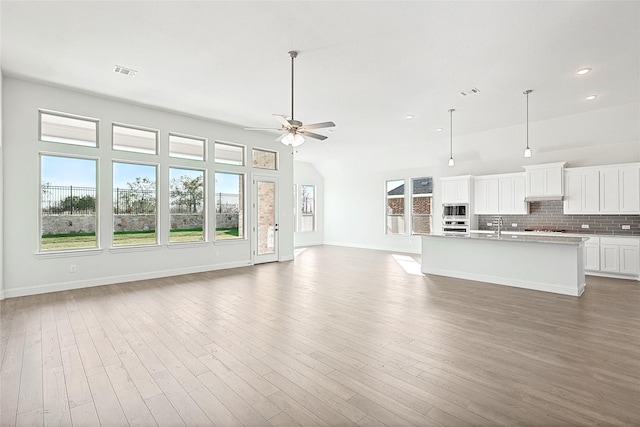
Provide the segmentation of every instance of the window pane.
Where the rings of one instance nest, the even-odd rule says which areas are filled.
[[[187,169],[169,168],[170,188],[170,228],[169,241],[172,243],[179,242],[204,241],[205,200],[204,197],[204,171]]]
[[[113,195],[114,231],[113,246],[156,244],[156,166],[113,162]]]
[[[49,113],[40,111],[40,139],[41,141],[62,143],[93,147],[97,147],[98,123],[98,119],[86,119],[62,114],[64,113]]]
[[[300,221],[300,232],[315,231],[315,186],[309,185],[302,185],[301,188],[300,211],[301,216]]]
[[[215,195],[216,217],[216,240],[236,239],[243,238],[244,222],[244,190],[243,175],[239,174],[218,172],[215,175]]]
[[[122,126],[114,124],[112,129],[113,145],[113,149],[117,150],[150,154],[157,154],[157,132],[155,131]]]
[[[276,170],[277,168],[277,153],[275,152],[257,149],[253,149],[252,152],[253,163],[253,167],[258,168]]]
[[[206,139],[188,137],[171,134],[169,134],[169,155],[173,157],[197,160],[204,160],[205,144]]]
[[[432,227],[432,203],[433,181],[431,177],[423,178],[412,179],[412,234],[427,234],[431,233]]]
[[[244,147],[225,143],[215,142],[214,146],[215,148],[215,162],[219,163],[235,165],[244,165]]]
[[[42,155],[41,160],[41,250],[67,250],[97,247],[96,224],[96,173],[97,169],[95,160]]]
[[[405,234],[405,200],[404,202],[405,189],[404,180],[393,180],[389,181],[386,181],[386,234]]]

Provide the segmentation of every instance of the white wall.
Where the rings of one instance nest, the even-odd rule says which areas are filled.
[[[640,105],[635,103],[531,124],[530,143],[534,154],[531,159],[524,159],[522,155],[524,147],[524,126],[517,126],[454,138],[454,155],[457,164],[451,168],[447,166],[447,158],[434,159],[430,155],[428,142],[419,149],[399,151],[389,141],[371,142],[370,147],[384,147],[365,154],[359,161],[339,158],[316,165],[325,179],[325,244],[331,244],[416,253],[420,253],[420,238],[413,236],[390,236],[384,234],[385,207],[384,190],[385,180],[406,179],[427,176],[434,176],[434,231],[441,228],[441,210],[439,178],[446,176],[522,172],[522,165],[564,161],[575,167],[640,161]],[[456,156],[456,144],[474,148]],[[570,148],[558,149],[559,144]]]
[[[316,199],[315,203],[316,213],[316,229],[312,232],[296,232],[294,235],[294,247],[300,247],[323,244],[324,240],[324,178],[312,164],[306,162],[294,161],[294,183],[297,184],[299,194],[301,185],[314,185],[316,188]]]
[[[4,178],[3,180],[4,173],[3,148],[2,113],[3,111],[2,106],[3,94],[2,90],[3,86],[3,77],[1,72],[0,75],[0,300],[4,298],[4,277],[5,273],[3,265],[4,255],[3,256],[5,242],[3,234],[3,227],[4,223],[3,219],[4,205],[3,188]]]
[[[215,166],[212,160],[214,140],[226,141],[246,145],[248,162],[252,146],[280,152],[278,179],[282,190],[293,187],[293,163],[290,149],[273,141],[272,134],[250,133],[237,127],[142,106],[12,78],[5,78],[3,92],[4,130],[3,163],[7,184],[4,189],[5,203],[3,209],[5,225],[3,240],[5,246],[4,283],[5,296],[9,297],[186,273],[246,265],[252,263],[250,238],[240,241],[212,242],[215,230],[210,220],[209,243],[189,245],[168,245],[168,213],[159,210],[159,229],[160,243],[159,247],[125,251],[111,249],[112,224],[111,213],[112,160],[150,160],[159,165],[158,204],[168,203],[168,166],[204,166],[207,170],[208,195],[214,191],[214,170],[246,173],[246,201],[251,200],[251,178],[253,171],[250,166]],[[99,156],[99,231],[102,250],[73,255],[56,256],[38,254],[39,236],[39,153],[51,151]],[[100,118],[100,148],[93,148],[38,142],[38,108]],[[153,128],[160,130],[160,148],[158,156],[112,151],[110,131],[112,121]],[[169,158],[167,145],[168,131],[200,136],[208,138],[209,161],[204,164],[188,160]],[[280,260],[293,259],[293,203],[290,191],[280,191]],[[213,218],[213,197],[209,197],[209,218]],[[70,273],[71,264],[76,266],[78,272]],[[252,219],[247,208],[248,221]]]

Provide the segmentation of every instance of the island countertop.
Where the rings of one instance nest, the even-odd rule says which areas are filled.
[[[583,237],[556,235],[534,235],[516,234],[504,233],[500,235],[493,233],[482,233],[472,232],[468,234],[460,233],[444,233],[425,235],[427,237],[479,240],[485,240],[502,241],[517,242],[553,244],[578,245],[588,240],[588,238]]]

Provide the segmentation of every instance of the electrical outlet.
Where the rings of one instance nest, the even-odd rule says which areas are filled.
[[[513,223],[512,222],[511,227],[515,228],[519,225],[517,223]]]
[[[75,264],[71,264],[73,265],[70,265],[70,273],[76,273],[77,269],[77,266]]]
[[[624,230],[630,230],[631,228],[631,226],[629,225],[621,225],[621,228]]]
[[[485,223],[488,224],[486,225],[490,227],[494,225],[490,222]]]
[[[587,224],[582,224],[581,227],[583,229],[589,229],[589,225]]]

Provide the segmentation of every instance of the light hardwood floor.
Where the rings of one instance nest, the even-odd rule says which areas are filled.
[[[405,426],[481,426],[640,425],[640,286],[637,282],[589,277],[586,293],[579,298],[433,276],[409,275],[389,252],[323,246],[306,249],[294,261],[11,299],[1,301],[2,341],[1,425],[112,425],[323,426],[330,425]]]

